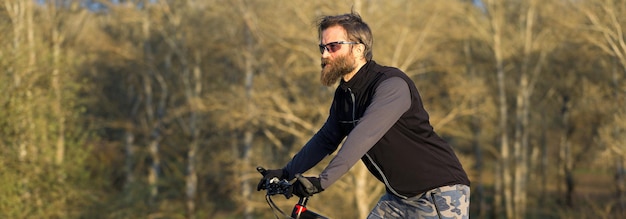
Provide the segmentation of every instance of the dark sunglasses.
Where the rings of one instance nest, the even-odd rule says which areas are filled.
[[[333,53],[341,49],[341,45],[344,44],[361,44],[357,42],[348,42],[342,41],[338,41],[336,42],[331,42],[326,44],[322,44],[318,45],[320,50],[320,53],[323,54],[326,49],[329,53]]]

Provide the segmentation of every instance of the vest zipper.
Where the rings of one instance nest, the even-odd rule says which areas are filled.
[[[403,199],[407,199],[408,197],[405,196],[400,194],[392,188],[386,177],[380,168],[373,160],[370,156],[370,155],[366,153],[366,156],[370,162],[376,169],[381,176],[383,180],[384,183],[389,190],[390,191],[395,195]]]
[[[353,128],[356,127],[356,121],[357,121],[355,117],[356,117],[355,114],[356,109],[355,96],[353,92],[352,92],[350,88],[348,88],[348,90],[351,96],[352,104],[352,116]]]
[[[366,151],[366,156],[370,162],[376,169],[381,176],[386,187],[395,195],[403,199],[407,199],[408,197],[402,195],[395,191],[391,186],[386,177],[380,168],[373,160],[367,152]],[[352,101],[352,114],[353,128],[356,127],[356,122],[355,113],[356,109],[355,96],[351,89],[349,87],[348,90],[350,93]]]

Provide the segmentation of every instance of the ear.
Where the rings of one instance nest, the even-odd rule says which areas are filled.
[[[364,53],[365,45],[361,44],[356,44],[353,48],[353,52],[356,52],[353,54],[358,54],[357,57],[360,58],[364,58]]]
[[[357,44],[355,48],[356,48],[358,53],[361,54],[363,54],[365,47],[365,45],[361,44]]]

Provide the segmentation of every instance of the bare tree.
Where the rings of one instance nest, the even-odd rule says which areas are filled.
[[[145,118],[144,123],[148,137],[148,148],[152,161],[148,173],[148,185],[150,189],[150,205],[156,205],[156,199],[159,193],[158,186],[160,175],[160,167],[161,163],[160,152],[160,144],[162,137],[161,128],[162,122],[165,112],[165,106],[167,95],[167,86],[163,78],[159,73],[155,71],[156,69],[150,66],[155,63],[152,46],[150,44],[151,33],[150,21],[148,13],[144,13],[142,21],[142,33],[144,38],[143,47],[143,61],[149,66],[141,75],[143,86],[143,92],[145,96],[144,102]],[[156,92],[157,88],[161,88],[160,93]],[[157,98],[156,102],[152,101]],[[155,89],[154,85],[158,86]]]
[[[503,2],[490,0],[486,2],[489,18],[492,34],[492,47],[494,54],[497,79],[499,114],[500,149],[499,164],[496,168],[497,173],[495,185],[496,191],[494,200],[495,210],[497,212],[504,210],[507,218],[513,218],[513,192],[511,187],[512,179],[510,172],[510,150],[508,132],[509,129],[507,124],[508,118],[508,106],[506,88],[506,71],[504,68],[505,49],[503,43],[503,29],[506,24],[505,16],[505,7]],[[499,207],[501,203],[504,203],[504,208]]]
[[[12,107],[9,116],[14,119],[10,121],[12,132],[12,141],[17,147],[17,157],[20,163],[18,165],[28,170],[28,163],[34,163],[38,159],[35,146],[39,143],[33,133],[37,132],[35,125],[37,105],[35,99],[36,94],[33,77],[35,72],[36,64],[38,58],[35,49],[35,29],[33,21],[33,1],[21,1],[5,1],[3,6],[12,27],[12,41],[10,49],[10,56],[14,58],[14,64],[8,69],[7,73],[12,76],[10,85],[8,105]],[[21,174],[18,180],[18,191],[21,203],[34,203],[41,201],[37,191],[33,189],[36,185],[33,185],[30,178],[25,174]],[[15,214],[24,217],[27,215],[25,206],[20,206],[22,211]],[[30,208],[36,208],[39,206],[34,205]]]
[[[626,91],[622,86],[626,73],[626,36],[624,31],[626,24],[620,15],[626,12],[626,7],[623,1],[602,0],[596,1],[571,2],[571,4],[576,10],[582,14],[585,20],[584,27],[586,31],[586,41],[599,48],[613,59],[614,67],[611,71],[611,91],[614,103],[620,103],[617,108],[610,109],[615,116],[615,120],[604,127],[600,137],[606,146],[606,151],[616,152],[613,156],[609,156],[608,160],[615,160],[614,164],[616,189],[618,194],[617,201],[619,204],[619,211],[622,215],[626,215],[626,192],[624,191],[626,175],[625,167],[626,154],[623,153],[626,143],[623,138],[624,123],[616,122],[617,121],[622,121],[622,116],[626,113],[623,109]]]
[[[515,159],[514,192],[515,196],[514,200],[515,206],[514,213],[516,218],[521,218],[525,217],[527,202],[528,177],[530,164],[529,159],[530,116],[530,111],[532,106],[531,99],[541,72],[546,62],[546,55],[557,45],[553,42],[546,42],[546,38],[552,34],[550,29],[536,24],[537,20],[544,17],[537,1],[531,0],[523,7],[527,7],[526,13],[522,18],[525,25],[524,29],[521,33],[522,60],[520,70],[516,102],[516,110],[514,140],[514,155]],[[549,4],[549,2],[544,2],[543,5]]]

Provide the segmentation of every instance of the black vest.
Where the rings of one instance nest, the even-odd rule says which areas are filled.
[[[459,184],[469,185],[469,180],[458,159],[449,145],[435,133],[429,122],[429,117],[423,106],[420,96],[413,81],[405,74],[396,68],[381,66],[372,61],[368,61],[350,81],[346,82],[342,80],[336,91],[332,109],[336,114],[342,134],[347,135],[355,127],[367,108],[371,103],[377,88],[381,82],[391,77],[399,77],[405,80],[409,86],[411,94],[411,106],[391,128],[361,159],[373,175],[387,186],[388,191],[401,197],[411,197],[435,188],[448,185]]]

